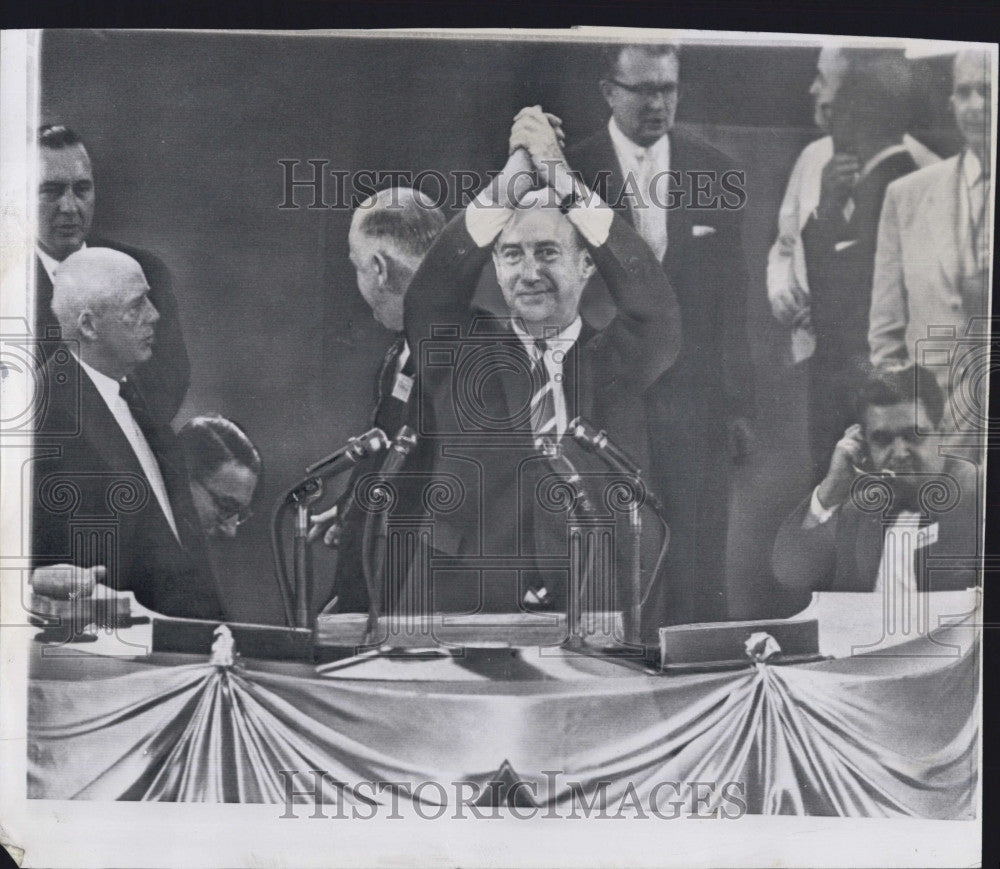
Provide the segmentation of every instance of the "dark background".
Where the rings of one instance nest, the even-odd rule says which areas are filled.
[[[48,30],[43,37],[40,123],[66,123],[83,135],[92,157],[97,187],[95,233],[148,248],[162,257],[172,271],[193,367],[192,387],[176,423],[213,410],[243,423],[265,456],[266,471],[257,515],[236,540],[215,546],[231,619],[280,622],[280,604],[272,578],[266,518],[275,499],[309,464],[367,426],[374,374],[390,336],[374,322],[358,292],[347,254],[348,209],[305,209],[313,199],[307,190],[296,193],[299,209],[282,210],[282,159],[323,159],[335,170],[484,171],[501,167],[511,118],[521,106],[538,103],[561,116],[570,143],[606,123],[607,113],[597,89],[599,51],[593,43],[171,33]],[[767,561],[777,524],[807,490],[802,374],[784,363],[787,335],[771,318],[764,286],[766,256],[787,174],[800,148],[815,136],[809,87],[819,49],[803,47],[688,45],[682,54],[680,120],[732,154],[747,173],[746,252],[750,273],[749,324],[759,395],[757,445],[752,460],[736,473],[729,551],[729,610],[733,618],[788,613],[801,603],[774,593]],[[951,76],[947,58],[917,62],[920,97],[914,101],[911,131],[945,157],[957,147],[946,108]],[[317,583],[328,586],[333,559],[317,549]]]

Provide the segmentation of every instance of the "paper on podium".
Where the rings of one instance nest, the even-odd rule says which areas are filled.
[[[819,649],[822,654],[837,657],[864,655],[896,656],[900,655],[959,656],[967,652],[974,641],[981,621],[981,589],[970,588],[962,591],[934,592],[906,592],[898,596],[883,592],[856,593],[840,592],[814,592],[809,605],[794,618],[816,618],[819,624]],[[913,646],[901,647],[916,640]]]

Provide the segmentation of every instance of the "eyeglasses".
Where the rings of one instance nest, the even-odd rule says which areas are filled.
[[[666,100],[676,95],[678,91],[678,84],[673,82],[662,85],[646,84],[630,84],[624,83],[615,79],[607,79],[608,82],[634,95],[636,95],[648,100],[661,96]]]
[[[236,500],[230,496],[222,495],[210,489],[199,481],[195,481],[200,488],[207,493],[212,501],[216,514],[217,524],[221,526],[231,524],[235,519],[235,526],[239,527],[246,523],[253,515],[250,507],[245,507]]]

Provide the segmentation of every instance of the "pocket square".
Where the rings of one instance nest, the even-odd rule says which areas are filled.
[[[835,252],[840,252],[849,248],[853,246],[858,243],[858,239],[851,239],[835,243]]]
[[[694,225],[692,228],[692,236],[696,238],[706,237],[716,233],[716,227],[705,225]]]

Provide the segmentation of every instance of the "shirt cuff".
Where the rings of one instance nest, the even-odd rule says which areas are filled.
[[[488,187],[470,202],[465,211],[465,223],[466,229],[476,245],[481,248],[491,245],[509,221],[513,213],[511,209],[504,207],[493,201],[489,193],[490,188]]]
[[[607,241],[614,218],[614,211],[598,196],[585,188],[583,197],[579,198],[566,212],[568,218],[589,244],[594,247],[601,247]]]
[[[804,520],[802,525],[803,529],[811,529],[826,523],[834,514],[838,508],[839,504],[829,509],[823,507],[818,496],[818,485],[813,491],[810,500],[809,511]]]

